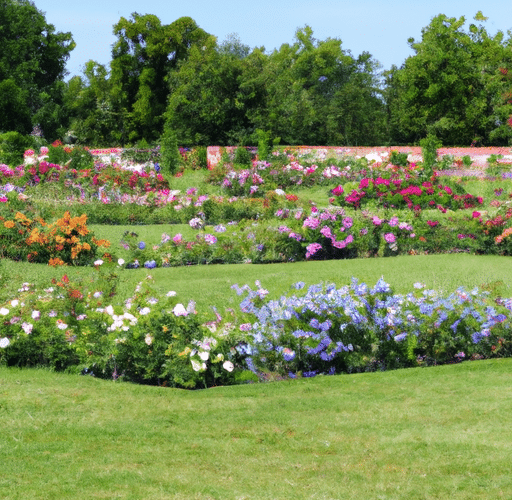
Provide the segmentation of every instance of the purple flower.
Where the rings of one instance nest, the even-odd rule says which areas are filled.
[[[145,268],[152,269],[156,267],[157,265],[155,260],[145,261],[144,266]]]
[[[145,242],[141,241],[140,243],[139,241],[138,247],[140,250],[144,250],[146,247],[146,246]]]

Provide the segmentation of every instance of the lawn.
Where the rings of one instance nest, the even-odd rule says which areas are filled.
[[[472,499],[509,498],[512,494],[511,458],[512,394],[511,377],[512,359],[470,362],[436,367],[324,377],[192,391],[134,385],[39,370],[0,369],[1,460],[0,497],[7,499],[117,498],[122,499],[337,499],[341,498],[424,499]]]

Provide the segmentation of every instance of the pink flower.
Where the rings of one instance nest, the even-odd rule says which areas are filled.
[[[177,233],[173,238],[173,242],[176,244],[179,244],[183,242],[181,233]]]
[[[339,185],[333,189],[331,191],[334,196],[339,196],[343,194],[344,192],[343,186],[341,185]]]
[[[328,226],[324,226],[320,231],[320,232],[324,237],[329,238],[333,235],[332,234],[331,230]]]
[[[477,211],[474,211],[472,214],[473,219],[474,218],[476,218],[480,217],[481,213]]]
[[[322,245],[321,245],[317,243],[312,243],[306,247],[307,252],[306,255],[306,259],[307,259],[316,253],[317,253],[318,250],[322,249]]]
[[[384,238],[387,243],[394,243],[396,240],[396,238],[394,234],[392,233],[386,233],[385,235],[384,233]]]

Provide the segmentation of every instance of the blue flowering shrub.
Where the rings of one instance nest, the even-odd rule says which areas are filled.
[[[468,292],[461,288],[448,296],[431,290],[424,290],[421,284],[415,284],[416,291],[407,295],[393,294],[390,286],[381,279],[373,288],[354,279],[350,285],[339,288],[332,284],[311,286],[301,295],[284,296],[277,300],[266,300],[266,291],[259,284],[256,291],[247,286],[233,285],[239,295],[246,295],[239,306],[245,317],[245,329],[248,333],[245,365],[257,375],[270,371],[291,376],[310,376],[346,372],[382,370],[500,356],[510,356],[512,351],[509,313],[512,307],[512,300],[494,302],[488,294],[477,289]],[[296,290],[305,289],[305,283],[296,283]]]

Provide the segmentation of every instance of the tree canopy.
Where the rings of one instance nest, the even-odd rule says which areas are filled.
[[[446,146],[479,145],[512,145],[512,33],[490,35],[484,26],[486,19],[480,11],[468,26],[464,17],[450,18],[442,14],[434,17],[422,31],[421,40],[408,39],[414,53],[401,66],[382,72],[380,64],[367,51],[354,57],[338,38],[315,39],[309,26],[297,29],[294,41],[270,52],[263,47],[249,48],[233,33],[221,44],[188,16],[164,25],[156,15],[133,13],[130,18],[121,17],[113,27],[115,37],[110,64],[103,65],[91,60],[86,63],[83,74],[64,82],[66,61],[75,45],[70,33],[58,33],[30,0],[0,0],[0,132],[12,131],[27,134],[35,124],[40,125],[47,139],[63,138],[71,129],[79,143],[101,146],[134,144],[140,142],[158,143],[165,133],[181,145],[221,145],[254,144],[263,136],[283,144],[342,145],[416,144],[429,135]]]
[[[43,13],[37,9],[33,3],[27,0],[0,0],[0,85],[3,89],[0,93],[0,130],[6,131],[11,130],[27,133],[32,129],[32,118],[42,106],[46,106],[48,112],[43,116],[39,116],[43,131],[52,129],[51,123],[45,123],[44,117],[52,114],[59,103],[61,89],[59,85],[65,75],[65,64],[70,52],[75,46],[71,33],[55,32],[55,27],[47,22]]]
[[[435,134],[444,144],[453,145],[471,144],[472,142],[498,145],[507,144],[512,137],[512,130],[507,123],[507,119],[512,113],[512,107],[503,96],[511,87],[505,76],[512,67],[512,39],[505,40],[504,34],[499,32],[492,38],[482,25],[470,24],[468,32],[464,30],[465,17],[451,18],[438,14],[422,32],[422,38],[419,42],[409,38],[409,43],[416,54],[407,59],[400,69],[394,68],[388,74],[388,99],[392,136],[397,142],[414,143],[429,133]],[[486,21],[482,14],[475,15],[475,21]]]

